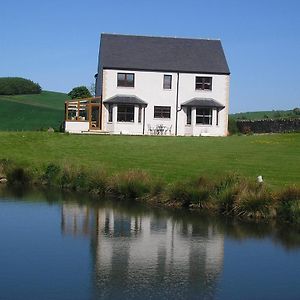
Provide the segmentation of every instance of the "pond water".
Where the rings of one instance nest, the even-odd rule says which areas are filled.
[[[53,192],[36,192],[12,194],[8,191],[0,191],[0,299],[171,299],[300,299],[300,232],[294,229],[273,224],[242,222],[235,220],[203,216],[190,212],[153,209],[116,202],[104,202],[96,204],[81,197],[57,194]]]

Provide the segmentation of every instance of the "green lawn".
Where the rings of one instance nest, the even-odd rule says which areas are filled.
[[[263,175],[266,182],[275,188],[288,184],[300,184],[300,134],[284,134],[241,136],[234,136],[222,138],[186,137],[157,137],[125,136],[75,135],[41,132],[0,132],[0,158],[7,158],[19,163],[34,166],[40,166],[50,162],[83,166],[90,168],[104,168],[110,172],[117,172],[132,169],[142,169],[167,181],[182,179],[193,176],[215,176],[234,171],[255,179],[259,175]]]
[[[61,123],[64,119],[64,102],[68,97],[65,93],[60,93],[47,91],[43,91],[41,94],[31,95],[24,95],[6,96],[0,95],[0,130],[10,130],[14,131],[19,130],[39,130],[51,127],[58,129]]]

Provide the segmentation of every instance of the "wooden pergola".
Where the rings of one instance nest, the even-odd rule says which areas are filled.
[[[97,130],[101,129],[101,115],[102,97],[91,97],[93,98],[74,99],[65,101],[65,122],[89,122],[89,126],[90,130]]]

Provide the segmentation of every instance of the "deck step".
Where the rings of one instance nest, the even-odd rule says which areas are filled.
[[[111,134],[107,131],[99,130],[90,130],[88,131],[83,131],[80,133],[84,134],[99,135],[106,135]]]

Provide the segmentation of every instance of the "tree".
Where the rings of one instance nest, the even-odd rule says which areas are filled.
[[[17,77],[4,77],[0,78],[0,95],[9,95],[30,94],[40,94],[41,92],[41,88],[39,84],[32,81],[28,79]]]
[[[293,113],[296,115],[300,115],[300,108],[297,108],[297,107],[293,109]]]
[[[92,96],[94,97],[95,95],[95,83],[92,83],[90,86],[89,90]]]
[[[91,94],[87,87],[83,86],[77,86],[79,87],[74,87],[68,94],[72,99],[76,99],[89,98],[93,96]]]

